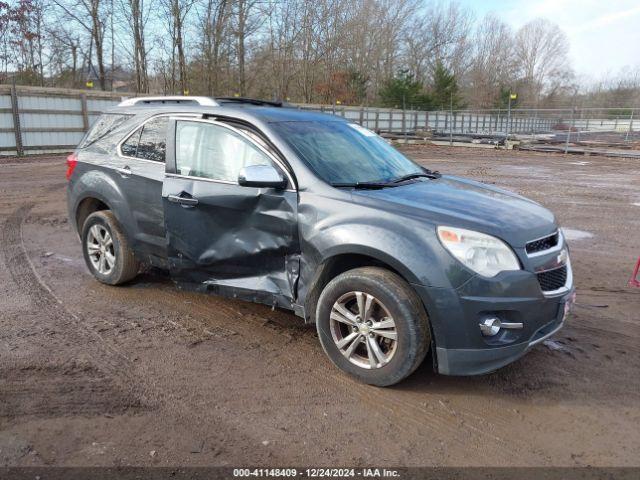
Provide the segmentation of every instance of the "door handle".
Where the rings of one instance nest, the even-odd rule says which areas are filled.
[[[168,195],[167,198],[169,202],[181,204],[183,206],[187,206],[191,207],[196,206],[199,202],[197,198],[191,197],[185,197],[178,195]]]
[[[129,176],[133,173],[132,172],[129,166],[124,166],[126,167],[118,168],[117,167],[116,171],[123,176]]]

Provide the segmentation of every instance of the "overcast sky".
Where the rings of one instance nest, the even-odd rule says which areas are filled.
[[[570,57],[577,74],[586,81],[598,79],[606,75],[615,75],[623,66],[640,67],[640,0],[459,0],[460,4],[471,7],[479,18],[491,11],[515,28],[537,17],[544,17],[558,24],[567,34],[571,46]]]

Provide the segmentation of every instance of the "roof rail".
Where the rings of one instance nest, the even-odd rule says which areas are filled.
[[[251,105],[281,107],[285,104],[281,101],[272,101],[257,99],[242,97],[215,97],[215,100],[218,100],[222,102],[235,103],[243,103]]]
[[[201,106],[220,106],[220,104],[210,97],[196,96],[149,96],[147,97],[136,97],[127,99],[121,102],[118,106],[124,107],[125,106],[148,105],[179,104],[197,104]]]

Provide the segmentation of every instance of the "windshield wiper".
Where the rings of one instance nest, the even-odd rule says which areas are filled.
[[[416,172],[402,176],[392,180],[383,182],[379,181],[356,182],[350,183],[331,183],[332,186],[340,188],[339,187],[361,189],[376,189],[397,187],[401,183],[416,178],[427,178],[436,179],[442,177],[439,172],[426,169],[422,172]]]
[[[399,183],[416,178],[423,178],[421,177],[435,179],[442,177],[440,173],[436,171],[425,170],[424,172],[418,172],[402,176],[395,179],[389,182],[394,184]]]
[[[342,187],[346,188],[365,189],[378,189],[390,187],[396,187],[392,183],[386,182],[355,182],[351,183],[330,183],[334,187],[340,188]]]

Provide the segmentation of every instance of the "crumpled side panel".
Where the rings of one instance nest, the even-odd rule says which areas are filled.
[[[297,198],[295,192],[284,192],[267,189],[255,189],[233,185],[174,178],[166,183],[163,193],[167,226],[168,251],[172,276],[182,288],[210,291],[224,295],[290,308],[295,296],[299,265],[299,252],[297,236]],[[194,209],[170,202],[165,198],[169,195],[188,195],[198,199],[198,204]]]

